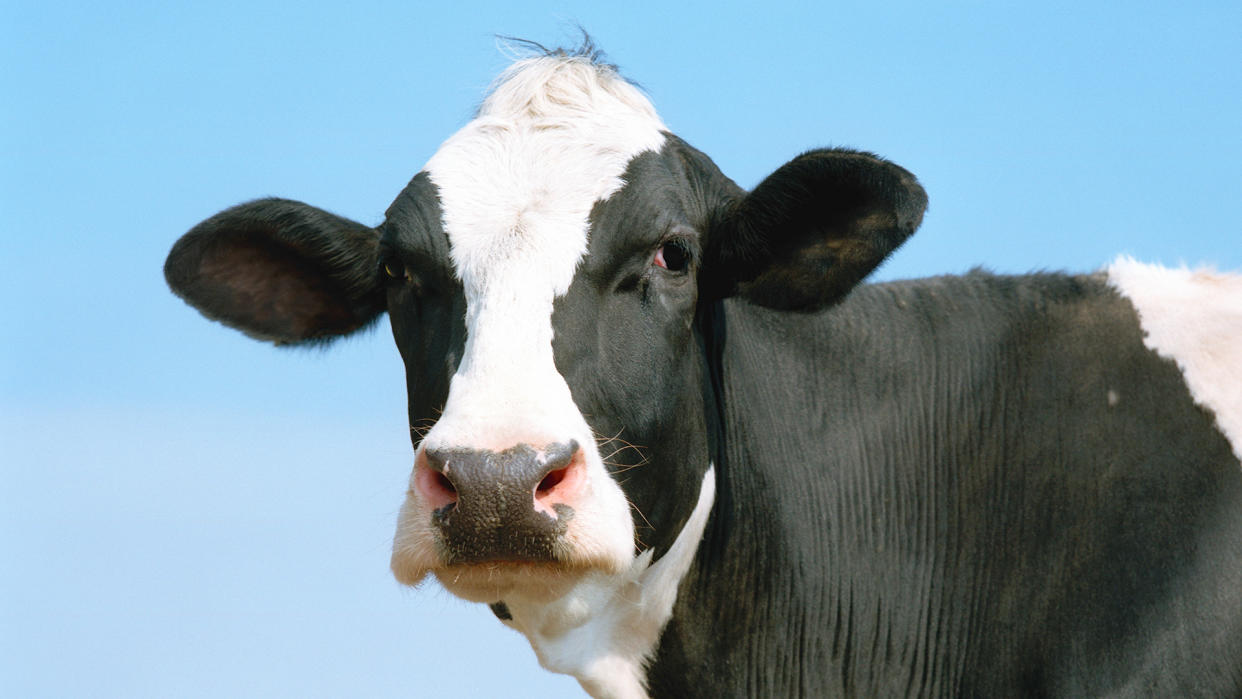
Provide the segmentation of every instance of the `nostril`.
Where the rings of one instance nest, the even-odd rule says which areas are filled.
[[[450,479],[444,474],[440,472],[433,472],[435,477],[435,483],[442,489],[452,494],[456,494],[457,490]]]
[[[455,504],[458,500],[458,489],[449,477],[443,472],[446,466],[446,460],[443,455],[420,452],[416,461],[413,487],[432,510],[439,510]]]
[[[534,489],[534,509],[555,519],[562,517],[557,508],[563,505],[572,507],[572,503],[580,496],[587,479],[586,455],[578,446],[576,442],[558,445],[547,450],[544,465],[547,470]]]
[[[555,470],[549,473],[542,479],[537,488],[538,494],[545,494],[553,489],[563,481],[568,473],[569,467]]]

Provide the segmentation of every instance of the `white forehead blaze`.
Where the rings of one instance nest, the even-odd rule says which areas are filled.
[[[1109,283],[1131,301],[1139,316],[1146,347],[1177,364],[1195,401],[1215,414],[1217,426],[1230,442],[1237,457],[1242,461],[1242,276],[1206,270],[1172,269],[1141,263],[1123,256],[1107,268]]]
[[[577,262],[586,251],[588,216],[593,205],[623,187],[622,174],[633,156],[663,146],[665,129],[647,98],[613,72],[582,58],[544,57],[519,62],[498,79],[498,86],[484,102],[477,117],[443,144],[424,169],[439,189],[445,227],[451,243],[454,266],[465,284],[484,287],[507,266],[537,265],[526,272],[542,272],[554,293],[565,293]]]
[[[595,203],[608,198],[624,185],[622,176],[632,157],[663,147],[666,130],[647,98],[611,70],[583,58],[550,56],[520,61],[502,75],[475,119],[446,141],[424,168],[438,189],[444,228],[450,241],[452,262],[464,288],[467,305],[467,345],[441,422],[486,419],[486,415],[545,413],[545,417],[582,421],[553,362],[551,317],[553,300],[567,291],[588,245],[589,215]],[[460,423],[454,433],[469,430]]]

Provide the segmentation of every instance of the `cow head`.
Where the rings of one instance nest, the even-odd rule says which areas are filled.
[[[356,331],[387,310],[406,369],[415,462],[395,538],[392,567],[399,581],[415,584],[431,573],[456,595],[498,605],[503,601],[556,599],[585,580],[634,579],[675,548],[684,574],[710,508],[716,408],[709,368],[710,308],[729,297],[783,311],[815,311],[841,298],[917,227],[927,200],[909,172],[868,154],[837,150],[811,151],[790,161],[748,194],[723,175],[707,157],[668,132],[644,96],[607,66],[584,56],[557,54],[520,61],[502,77],[473,120],[441,146],[373,228],[289,200],[259,200],[226,210],[196,226],[173,247],[165,268],[170,287],[209,317],[276,344],[320,343]]]

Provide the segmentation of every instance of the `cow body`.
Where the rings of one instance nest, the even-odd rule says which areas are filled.
[[[544,667],[573,675],[595,697],[694,696],[1237,694],[1242,690],[1242,283],[1235,277],[1162,270],[1122,260],[1095,276],[961,277],[854,287],[919,225],[927,198],[911,173],[867,153],[813,150],[788,162],[748,194],[662,125],[647,99],[589,52],[533,57],[504,75],[473,121],[446,142],[373,229],[292,200],[260,200],[224,211],[186,233],[165,264],[170,286],[208,316],[276,343],[322,342],[355,331],[387,311],[406,369],[415,462],[394,541],[392,570],[408,585],[433,575],[453,594],[490,605],[499,619],[526,635]]]
[[[978,274],[861,287],[827,313],[796,316],[726,301],[716,321],[725,426],[717,507],[652,669],[653,693],[663,696],[786,696],[1233,695],[1238,691],[1242,645],[1242,474],[1230,444],[1193,400],[1176,365],[1146,348],[1133,306],[1100,275],[1007,277]],[[726,633],[702,633],[702,619]]]

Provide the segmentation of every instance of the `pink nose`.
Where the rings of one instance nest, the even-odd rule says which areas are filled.
[[[503,560],[547,561],[555,560],[554,547],[574,512],[572,502],[586,479],[585,457],[576,441],[552,444],[540,451],[524,443],[502,451],[463,449],[442,449],[420,450],[415,469],[415,488],[432,510],[431,518],[440,533],[451,563]]]

